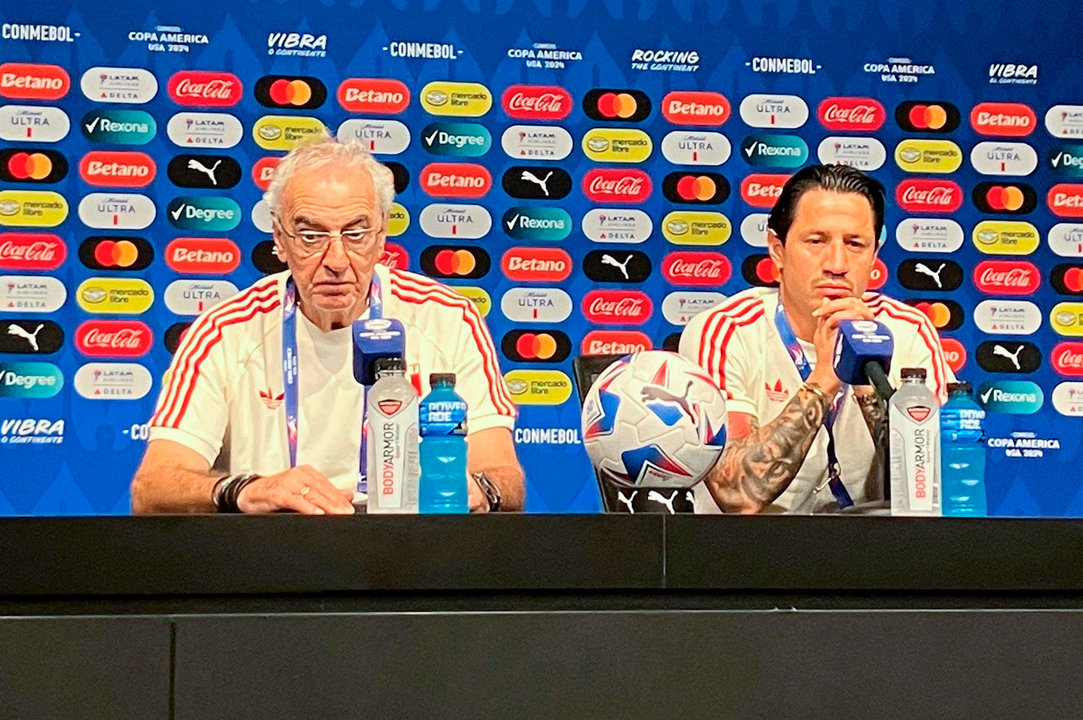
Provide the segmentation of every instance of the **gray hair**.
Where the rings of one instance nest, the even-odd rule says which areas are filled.
[[[285,188],[292,177],[301,169],[359,166],[366,168],[370,173],[383,218],[387,220],[395,196],[394,179],[392,171],[376,160],[358,139],[337,140],[325,131],[322,135],[291,150],[275,168],[272,179],[263,197],[272,215],[276,214]]]

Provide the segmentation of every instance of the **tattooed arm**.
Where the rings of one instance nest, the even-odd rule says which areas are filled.
[[[755,514],[772,503],[787,489],[800,468],[829,408],[829,400],[803,386],[778,416],[763,427],[759,427],[754,417],[745,413],[731,413],[728,425],[729,438],[722,456],[705,481],[717,504],[727,513]]]
[[[872,498],[878,497],[883,486],[884,454],[887,448],[887,408],[886,404],[871,387],[854,386],[854,397],[860,409],[873,441],[874,451],[874,456],[866,479],[867,497]]]

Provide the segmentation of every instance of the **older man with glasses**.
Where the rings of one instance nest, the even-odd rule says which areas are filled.
[[[133,512],[292,511],[313,514],[352,513],[359,464],[363,391],[353,378],[351,326],[355,320],[384,316],[399,319],[406,329],[407,375],[421,395],[427,393],[430,372],[453,372],[457,378],[456,390],[468,404],[468,467],[471,511],[522,508],[524,479],[511,436],[517,411],[505,387],[491,336],[473,303],[430,278],[380,265],[394,193],[392,173],[358,144],[325,138],[294,150],[281,161],[265,197],[272,213],[275,246],[289,270],[265,278],[201,315],[188,330],[169,368],[151,423],[148,448],[132,483]],[[285,355],[297,356],[297,382],[283,376]],[[224,447],[228,449],[229,475],[211,470]],[[287,432],[287,409],[296,413],[296,432]]]

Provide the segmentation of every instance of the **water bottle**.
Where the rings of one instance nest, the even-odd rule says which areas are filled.
[[[454,392],[455,374],[435,373],[430,376],[431,392],[419,403],[421,472],[420,485],[420,512],[425,513],[467,513],[469,509],[466,466],[467,448],[465,439],[467,407],[465,401]]]
[[[419,508],[418,423],[418,397],[414,388],[404,376],[404,364],[401,357],[379,358],[374,363],[374,371],[377,379],[367,394],[367,454],[368,492],[367,513],[417,513]]]
[[[941,454],[942,506],[944,516],[966,516],[983,517],[987,515],[985,476],[986,451],[983,434],[984,411],[971,396],[971,384],[966,382],[948,383],[949,400],[941,409]]]
[[[901,372],[902,383],[889,402],[891,515],[908,515],[937,516],[941,515],[939,466],[939,403],[935,395],[925,386],[926,370],[919,368],[904,368]]]

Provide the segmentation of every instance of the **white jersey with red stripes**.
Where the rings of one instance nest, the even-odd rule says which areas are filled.
[[[777,331],[775,320],[779,291],[766,288],[753,288],[734,295],[721,304],[694,317],[680,336],[680,353],[703,367],[722,389],[727,397],[727,413],[747,413],[761,426],[775,419],[804,382]],[[894,352],[888,377],[894,386],[899,386],[901,367],[920,367],[928,370],[927,384],[944,403],[947,398],[946,383],[954,381],[934,325],[920,310],[878,293],[867,293],[862,297],[879,321],[888,327],[894,338]],[[846,389],[833,429],[843,481],[856,504],[881,497],[879,487],[865,487],[874,453],[871,436],[850,388]],[[821,428],[790,487],[764,512],[807,513],[827,508],[835,500],[827,487],[814,492],[827,478],[827,432]],[[702,483],[696,487],[696,512],[721,512]],[[816,353],[811,343],[799,341],[811,366],[815,367]]]
[[[270,475],[289,469],[282,364],[283,297],[289,272],[264,277],[245,290],[204,313],[190,326],[172,361],[150,424],[150,439],[170,439],[192,448],[213,464],[224,444],[228,448],[229,471]],[[467,402],[469,432],[495,427],[513,428],[517,410],[505,386],[491,336],[473,301],[424,276],[376,265],[382,288],[384,316],[400,319],[406,330],[407,376],[422,396],[428,393],[430,372],[453,372],[456,376],[456,392]],[[311,465],[342,489],[356,487],[359,466],[363,391],[353,378],[351,327],[324,332],[298,312],[299,423],[297,463]]]

